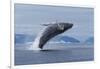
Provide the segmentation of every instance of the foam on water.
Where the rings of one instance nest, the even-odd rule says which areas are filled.
[[[29,49],[30,50],[41,50],[41,48],[39,48],[40,39],[42,35],[46,28],[47,27],[43,28],[36,38],[33,43]]]

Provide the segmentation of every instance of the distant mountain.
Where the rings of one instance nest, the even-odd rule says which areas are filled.
[[[18,34],[15,34],[15,45],[17,43],[21,43],[19,44],[29,42],[35,41],[33,40],[37,37],[33,35]],[[72,37],[66,36],[57,36],[51,40],[49,41],[55,43],[57,42],[58,43],[79,43],[80,41]]]
[[[34,41],[35,37],[31,35],[19,34],[15,34],[15,44],[18,43],[24,43]]]
[[[94,37],[90,37],[84,42],[89,43],[94,43]]]
[[[50,41],[58,41],[64,43],[79,43],[80,41],[79,40],[69,36],[58,36],[54,38]]]

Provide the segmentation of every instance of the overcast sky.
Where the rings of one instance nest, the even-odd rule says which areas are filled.
[[[93,24],[94,20],[94,9],[92,8],[87,8],[73,7],[69,7],[53,6],[40,5],[24,4],[15,4],[15,33],[20,34],[30,34],[37,35],[41,30],[42,29],[45,27],[40,25],[43,24],[50,22],[55,22],[57,20],[59,22],[69,22],[74,24],[73,28],[69,30],[62,34],[60,35],[67,35],[78,39],[81,40],[87,39],[88,37],[93,36],[94,30],[93,32],[94,27],[93,29],[94,23]]]

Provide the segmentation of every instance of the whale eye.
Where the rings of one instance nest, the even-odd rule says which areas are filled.
[[[64,30],[64,25],[62,25],[58,24],[59,31],[60,30]]]

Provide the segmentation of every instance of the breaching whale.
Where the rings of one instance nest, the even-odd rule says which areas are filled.
[[[73,24],[72,23],[68,23],[60,22],[61,23],[49,24],[43,24],[43,26],[48,26],[46,28],[41,35],[41,38],[40,36],[38,47],[42,49],[45,44],[51,39],[56,36],[66,31],[71,28],[72,28]]]

